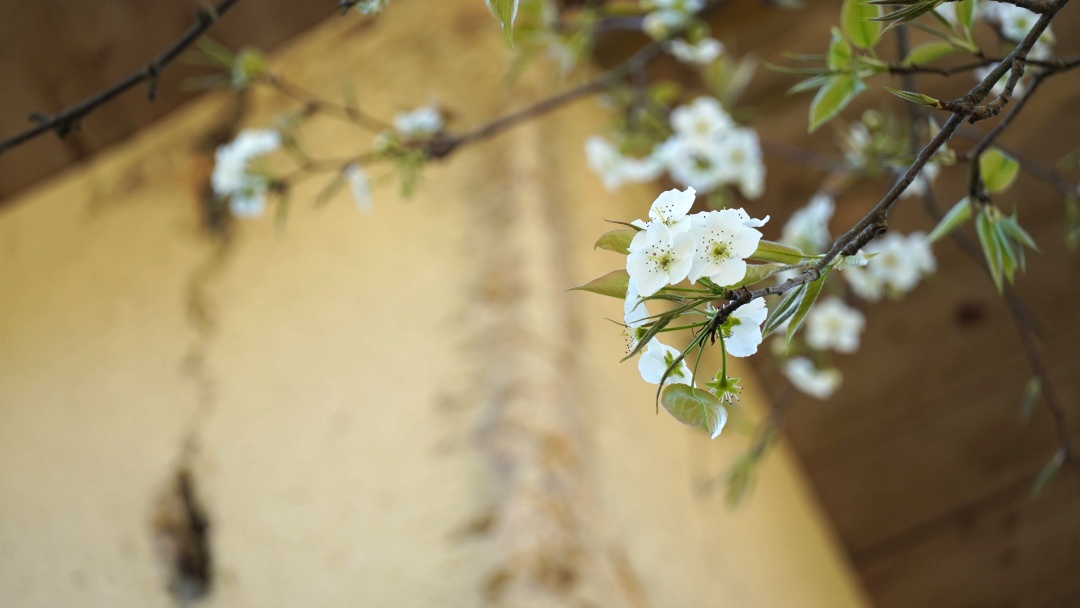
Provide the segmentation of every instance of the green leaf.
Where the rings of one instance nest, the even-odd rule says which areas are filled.
[[[519,0],[485,0],[488,9],[500,24],[507,41],[513,48],[513,22],[517,15]]]
[[[788,326],[786,338],[787,343],[789,344],[815,302],[825,282],[831,267],[826,267],[818,279],[807,284],[806,288],[797,308]]]
[[[954,52],[955,48],[950,42],[942,41],[930,41],[917,46],[910,51],[901,64],[907,66],[923,66],[948,55]]]
[[[872,49],[881,33],[882,25],[873,19],[880,16],[880,9],[876,6],[869,4],[864,0],[845,0],[842,8],[841,25],[844,33],[853,45],[861,49]]]
[[[1039,253],[1040,251],[1038,246],[1028,232],[1020,226],[1016,217],[1015,215],[1000,219],[999,223],[1005,234],[1010,240]]]
[[[804,254],[800,249],[781,243],[765,240],[761,240],[756,250],[748,257],[751,259],[768,262],[774,262],[789,265],[797,265],[806,260],[816,259],[822,256]]]
[[[874,18],[875,21],[885,21],[889,22],[888,29],[894,26],[912,21],[937,7],[944,0],[870,0],[869,4],[882,5],[903,6],[903,8],[888,12],[878,17]]]
[[[674,418],[687,425],[704,429],[714,439],[722,430],[727,420],[727,412],[717,397],[706,390],[693,388],[684,384],[671,384],[664,389],[661,399],[661,404]]]
[[[930,243],[936,242],[969,220],[971,216],[971,205],[968,198],[966,197],[955,204],[945,215],[934,228],[927,238]]]
[[[1065,450],[1059,449],[1039,472],[1033,482],[1031,491],[1032,497],[1037,497],[1054,478],[1064,463],[1065,459]]]
[[[738,506],[747,496],[755,478],[756,466],[758,459],[751,454],[747,454],[740,458],[733,467],[727,478],[726,497],[727,503],[731,506]]]
[[[992,223],[985,208],[982,208],[976,218],[976,231],[986,259],[989,271],[999,294],[1003,292],[1003,271],[1004,267],[1003,254],[994,232]]]
[[[803,284],[792,290],[783,298],[780,304],[770,311],[762,329],[763,339],[771,334],[774,330],[785,322],[795,311],[795,306],[807,285]]]
[[[594,245],[594,249],[598,248],[608,250],[628,256],[628,248],[637,231],[633,229],[617,229],[606,232],[600,236]]]
[[[572,290],[580,290],[622,299],[625,299],[630,277],[625,269],[619,269],[606,274],[583,285],[569,289]]]
[[[1014,183],[1019,171],[1019,162],[998,148],[991,148],[980,156],[979,161],[980,174],[986,191],[991,194],[1002,192],[1008,189]]]
[[[856,96],[866,87],[862,82],[847,74],[842,74],[830,77],[827,83],[820,89],[810,104],[809,115],[809,132],[813,132],[822,125],[837,115]]]
[[[966,30],[970,30],[974,22],[977,10],[977,5],[976,0],[959,0],[954,3],[955,12],[958,21]]]
[[[887,91],[900,98],[910,102],[929,107],[935,108],[940,106],[939,100],[929,96],[919,93],[900,90],[885,86],[884,87]]]
[[[850,72],[852,68],[851,63],[852,52],[850,45],[838,29],[832,28],[832,35],[826,58],[827,66],[831,71],[838,72]]]
[[[871,258],[877,255],[876,253],[863,253],[849,256],[838,256],[829,264],[829,268],[837,270],[844,270],[849,268],[866,266]]]

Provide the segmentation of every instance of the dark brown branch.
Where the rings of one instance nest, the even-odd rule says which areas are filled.
[[[1043,14],[1053,10],[1053,0],[992,0],[1001,3],[1009,4],[1020,7],[1039,14]]]
[[[48,131],[53,131],[62,138],[77,128],[80,121],[87,115],[119,95],[144,82],[149,83],[148,96],[152,101],[155,96],[158,79],[163,69],[207,31],[222,15],[235,5],[238,0],[223,0],[211,10],[200,10],[196,12],[196,20],[183,35],[142,68],[114,84],[51,116],[47,116],[37,113],[31,115],[37,125],[0,141],[0,154],[29,141]]]

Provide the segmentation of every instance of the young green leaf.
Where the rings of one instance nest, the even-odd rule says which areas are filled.
[[[1019,162],[998,148],[991,148],[980,156],[979,161],[980,174],[986,191],[991,194],[1002,192],[1008,189],[1016,179],[1019,171]]]
[[[971,216],[971,205],[968,198],[966,197],[955,204],[945,215],[939,222],[927,237],[929,242],[933,243],[948,235],[954,230],[969,220]]]
[[[826,267],[818,279],[810,283],[806,284],[806,288],[797,308],[788,325],[786,340],[789,344],[815,302],[825,282],[831,267]]]
[[[713,438],[717,437],[722,430],[727,420],[727,412],[717,397],[705,390],[694,388],[684,384],[671,384],[664,389],[661,399],[661,404],[674,418],[687,425],[704,429]]]
[[[822,125],[830,120],[846,107],[854,97],[858,95],[865,87],[861,81],[848,74],[841,74],[830,77],[825,85],[820,89],[810,104],[809,115],[809,132],[813,132]]]
[[[999,294],[1003,291],[1004,256],[993,229],[993,225],[985,208],[979,211],[976,220],[976,231],[986,259],[989,271]]]
[[[936,60],[951,54],[955,49],[954,45],[946,41],[930,41],[917,46],[910,51],[901,64],[907,66],[923,66],[931,63]]]
[[[761,240],[756,250],[748,257],[751,259],[768,262],[774,262],[789,265],[796,265],[801,263],[806,260],[819,258],[821,256],[805,254],[797,248],[781,243],[765,240]]]
[[[974,22],[977,10],[977,5],[976,0],[959,0],[954,3],[955,12],[958,23],[964,27],[965,31],[969,31]]]
[[[1039,253],[1040,251],[1038,246],[1028,232],[1019,225],[1015,212],[1014,215],[1003,218],[999,222],[1005,234],[1010,240]]]
[[[885,86],[887,91],[900,98],[910,102],[929,107],[935,108],[940,106],[940,101],[932,97],[919,93],[900,90]]]
[[[513,48],[513,23],[516,17],[518,10],[519,0],[485,0],[486,6],[499,23],[508,43]]]
[[[807,285],[803,284],[792,290],[783,298],[780,304],[770,311],[762,329],[763,339],[771,334],[774,330],[785,322],[795,311],[795,306]]]
[[[876,6],[869,4],[864,0],[845,0],[842,8],[841,25],[844,33],[853,45],[861,49],[871,49],[876,43],[881,32],[882,26],[880,22],[871,20],[880,16],[880,9]]]
[[[598,248],[608,250],[628,256],[628,248],[637,231],[633,229],[627,229],[619,229],[608,231],[601,235],[594,245],[594,249]]]
[[[625,299],[628,287],[629,275],[625,269],[620,269],[611,272],[580,286],[569,289],[572,290],[580,290],[622,299]]]
[[[1042,391],[1042,383],[1040,377],[1033,377],[1026,384],[1021,402],[1020,411],[1020,417],[1023,422],[1028,422],[1034,409],[1037,404]]]
[[[832,28],[832,35],[826,58],[827,66],[831,71],[838,72],[850,72],[852,68],[851,63],[852,53],[850,45],[838,29]]]

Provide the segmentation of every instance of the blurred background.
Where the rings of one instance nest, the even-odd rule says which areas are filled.
[[[736,510],[708,489],[750,439],[734,430],[713,442],[653,412],[651,393],[630,363],[618,366],[622,339],[603,319],[618,316],[617,302],[562,291],[618,266],[619,258],[589,248],[604,221],[642,216],[656,191],[643,186],[608,195],[585,167],[581,144],[606,118],[592,99],[467,149],[428,169],[414,199],[399,200],[394,186],[376,187],[375,212],[361,218],[344,193],[324,208],[311,208],[322,184],[303,184],[283,227],[269,218],[219,229],[207,203],[214,150],[243,127],[265,127],[296,103],[265,92],[187,91],[206,69],[181,62],[166,70],[153,103],[137,88],[98,110],[64,141],[50,134],[0,157],[0,606],[472,606],[1080,606],[1080,482],[1066,469],[1034,498],[1031,485],[1059,445],[1048,409],[1022,410],[1024,387],[1032,375],[1011,314],[983,270],[949,240],[936,247],[939,272],[902,300],[871,305],[860,354],[840,358],[845,384],[827,403],[797,396],[764,356],[749,361],[746,407],[752,419],[780,407],[787,413],[786,439],[766,461],[750,499]],[[239,2],[209,33],[229,48],[255,46],[272,52],[273,69],[330,99],[351,82],[365,111],[383,117],[434,100],[451,112],[451,130],[477,124],[564,86],[537,72],[509,90],[501,81],[512,56],[480,0],[395,0],[377,20],[338,14],[334,2]],[[17,1],[0,4],[0,137],[23,129],[29,112],[52,113],[133,71],[187,28],[199,3]],[[1075,442],[1080,440],[1080,309],[1076,304],[1080,257],[1066,247],[1063,196],[1024,173],[1012,191],[1024,225],[1043,249],[1017,283]],[[794,12],[755,2],[734,3],[717,14],[712,29],[731,52],[779,64],[783,52],[822,53],[841,4],[830,0]],[[1072,73],[1046,85],[1000,142],[1033,163],[1051,167],[1080,144],[1080,87]],[[740,118],[786,148],[838,156],[839,128],[806,135],[806,95],[785,96],[793,79],[761,68],[742,99]],[[766,239],[819,187],[821,174],[783,154],[769,158],[766,193],[753,207],[773,216]],[[316,120],[307,129],[311,149],[348,154],[372,135]],[[889,185],[885,179],[853,190],[838,201],[834,233],[856,222]],[[599,38],[593,61],[609,67],[643,43],[633,33],[613,32]],[[1060,57],[1080,53],[1078,8],[1070,5],[1055,23]],[[916,200],[898,206],[892,224],[904,233],[935,224]],[[938,196],[946,207],[965,193],[965,168],[956,166],[938,178]],[[966,92],[970,79],[921,76],[919,82],[940,99]],[[870,108],[902,113],[900,100],[866,94],[842,114],[851,121]],[[684,78],[677,63],[660,63],[658,73]]]

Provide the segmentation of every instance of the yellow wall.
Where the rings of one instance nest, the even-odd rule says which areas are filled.
[[[590,249],[606,218],[640,217],[653,196],[647,187],[608,196],[583,166],[581,143],[605,118],[591,100],[454,155],[447,163],[428,168],[415,198],[402,202],[391,187],[377,188],[375,214],[360,216],[344,193],[324,209],[311,208],[320,180],[301,185],[284,228],[267,219],[240,224],[227,245],[218,245],[199,228],[197,206],[209,164],[198,143],[231,109],[228,95],[211,96],[125,144],[5,207],[0,224],[0,606],[167,607],[164,567],[156,552],[151,521],[191,438],[190,464],[211,523],[216,585],[206,607],[441,606],[862,606],[863,601],[788,453],[782,448],[768,458],[752,501],[737,512],[698,490],[704,481],[722,472],[745,442],[732,432],[715,441],[653,411],[651,387],[641,382],[633,363],[618,365],[617,300],[563,290],[619,266],[621,257]],[[508,54],[482,2],[399,0],[369,29],[352,16],[328,22],[276,58],[275,67],[330,97],[351,79],[366,110],[382,116],[433,99],[453,111],[457,129],[521,104],[550,85],[507,95],[498,82]],[[337,122],[319,120],[307,129],[310,148],[330,156],[355,150],[372,136]],[[258,94],[242,122],[263,127],[289,103]],[[761,390],[749,380],[745,407],[761,410]]]

